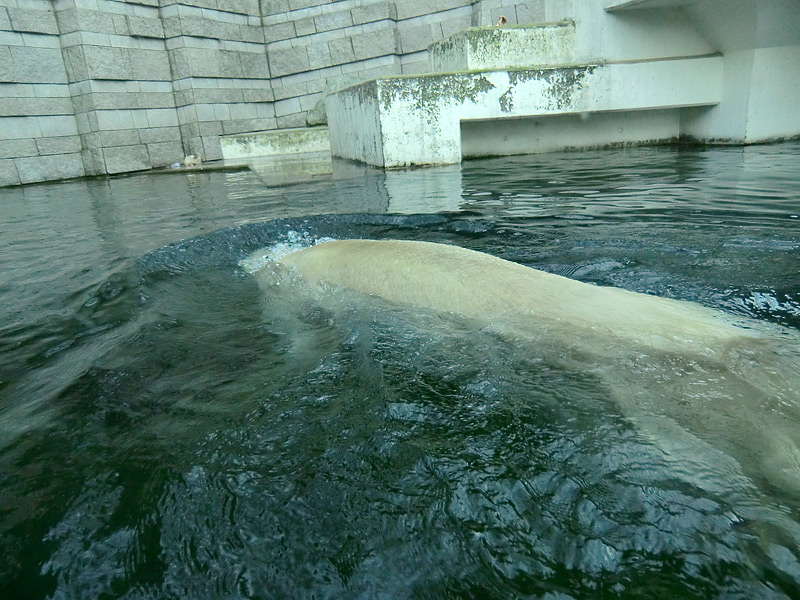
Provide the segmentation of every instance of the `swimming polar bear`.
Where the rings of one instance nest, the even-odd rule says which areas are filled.
[[[743,319],[736,320],[722,312],[693,303],[651,296],[621,289],[587,284],[520,265],[483,253],[448,245],[414,241],[343,240],[326,242],[279,257],[277,262],[298,274],[303,281],[320,288],[320,299],[325,296],[324,286],[342,288],[395,303],[466,318],[523,343],[554,349],[567,366],[601,377],[628,417],[662,436],[666,435],[692,439],[734,459],[747,475],[800,501],[800,345],[796,331]]]

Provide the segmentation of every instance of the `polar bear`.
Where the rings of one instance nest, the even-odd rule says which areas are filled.
[[[720,311],[689,302],[656,297],[620,289],[587,284],[530,268],[486,254],[450,245],[416,241],[339,240],[326,242],[279,257],[276,261],[313,286],[329,286],[377,297],[395,304],[442,312],[475,321],[521,343],[556,347],[572,369],[583,369],[602,378],[626,415],[636,422],[656,424],[649,429],[659,435],[676,430],[734,458],[749,477],[800,500],[800,349],[797,332],[747,319],[737,320]]]

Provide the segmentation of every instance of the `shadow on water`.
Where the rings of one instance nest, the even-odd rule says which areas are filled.
[[[543,349],[525,348],[464,320],[367,302],[357,310],[318,305],[277,287],[265,295],[238,262],[255,250],[285,241],[304,243],[320,238],[414,239],[456,244],[589,282],[693,301],[751,318],[800,329],[797,299],[797,199],[767,177],[759,187],[735,164],[727,176],[703,164],[713,155],[680,156],[633,152],[599,173],[597,158],[572,155],[466,163],[461,172],[461,211],[425,215],[359,214],[288,218],[216,229],[210,208],[207,233],[148,252],[132,261],[123,240],[110,240],[111,273],[79,275],[61,310],[5,326],[0,337],[0,596],[12,598],[197,598],[372,597],[413,598],[792,598],[800,596],[800,534],[797,505],[757,486],[739,470],[723,462],[713,481],[703,480],[634,425],[595,376],[569,369]],[[755,215],[735,198],[744,189],[773,190]],[[100,229],[125,229],[128,218],[105,214]],[[696,200],[711,190],[721,191],[718,201]]]

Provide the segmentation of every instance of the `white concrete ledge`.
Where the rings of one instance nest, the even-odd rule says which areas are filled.
[[[473,28],[462,31],[429,46],[429,55],[430,69],[432,73],[439,73],[474,70],[489,70],[564,65],[573,64],[575,25],[570,21],[530,26],[496,27]]]
[[[462,121],[474,121],[616,111],[662,110],[714,105],[720,102],[723,68],[722,58],[718,56],[535,69],[471,72],[382,79],[351,87],[329,95],[326,100],[333,155],[384,167],[419,165],[454,164],[462,160],[461,125]],[[644,127],[637,135],[644,141],[652,140],[654,132]],[[660,124],[655,133],[660,136],[663,129]]]

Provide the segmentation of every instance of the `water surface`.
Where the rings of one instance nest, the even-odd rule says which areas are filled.
[[[697,302],[767,324],[800,330],[800,143],[744,148],[698,149],[650,148],[469,161],[459,167],[357,175],[269,189],[249,172],[133,176],[0,190],[0,578],[2,598],[283,598],[287,597],[442,598],[791,598],[800,596],[800,506],[743,471],[724,454],[680,455],[642,433],[621,411],[600,380],[562,366],[554,356],[446,316],[410,312],[375,301],[342,311],[302,301],[281,288],[265,294],[238,263],[254,249],[279,243],[307,244],[320,237],[415,239],[457,244],[582,281]]]

